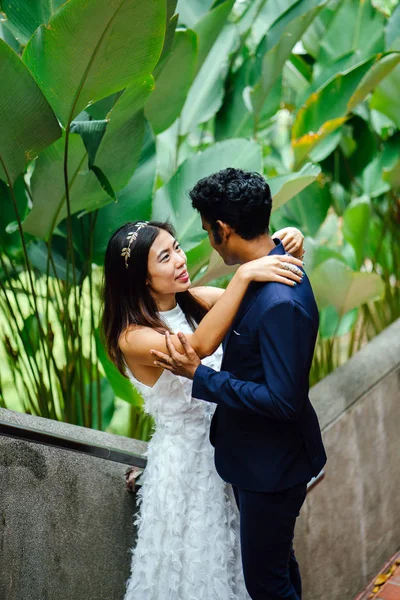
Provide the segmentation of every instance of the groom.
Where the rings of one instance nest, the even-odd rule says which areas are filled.
[[[296,519],[306,496],[307,482],[321,471],[326,459],[317,417],[309,399],[309,375],[318,328],[318,310],[308,278],[304,275],[302,283],[293,288],[276,282],[251,283],[234,322],[223,343],[224,354],[220,373],[200,364],[200,360],[182,334],[180,338],[185,348],[185,355],[178,354],[166,336],[171,358],[164,355],[165,367],[176,374],[193,379],[193,397],[218,404],[211,426],[210,440],[215,447],[215,462],[218,473],[226,481],[232,484],[241,515],[241,542],[243,569],[247,588],[252,600],[301,600],[301,579],[292,544]],[[200,212],[203,227],[208,233],[211,244],[227,265],[241,264],[268,254],[283,255],[283,245],[270,237],[268,228],[272,202],[269,186],[260,174],[229,168],[198,181],[190,193],[193,207]]]

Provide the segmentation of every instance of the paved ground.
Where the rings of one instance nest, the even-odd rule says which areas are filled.
[[[356,600],[400,600],[400,552],[398,552],[384,567],[378,576],[376,576],[366,589],[362,593],[357,596]]]

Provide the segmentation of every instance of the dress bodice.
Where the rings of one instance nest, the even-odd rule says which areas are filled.
[[[169,370],[164,370],[154,386],[148,386],[137,380],[127,367],[127,374],[132,383],[142,396],[144,400],[144,411],[154,417],[157,429],[166,428],[172,432],[182,432],[186,429],[190,430],[197,424],[204,432],[204,419],[210,420],[215,409],[215,405],[192,397],[192,381],[182,377],[174,375]],[[163,320],[174,333],[193,333],[182,309],[178,304],[171,310],[159,313]],[[220,369],[222,357],[222,347],[219,347],[214,354],[201,360],[203,364],[216,370]]]

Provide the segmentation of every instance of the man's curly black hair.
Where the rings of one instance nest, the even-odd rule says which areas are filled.
[[[270,189],[265,179],[258,172],[249,172],[234,168],[227,168],[199,180],[189,193],[193,206],[205,219],[210,225],[217,243],[221,243],[217,221],[219,220],[230,225],[238,235],[247,240],[255,239],[268,231],[272,202]]]

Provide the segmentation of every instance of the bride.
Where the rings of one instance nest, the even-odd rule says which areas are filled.
[[[213,450],[209,440],[209,426],[215,405],[193,398],[191,394],[192,382],[155,366],[150,349],[166,351],[164,331],[184,333],[204,364],[219,370],[222,356],[221,343],[233,321],[250,281],[278,281],[291,286],[301,281],[301,261],[289,255],[264,257],[241,265],[225,290],[212,287],[192,287],[186,267],[186,257],[168,223],[152,222],[132,222],[118,229],[110,239],[105,258],[103,327],[109,355],[121,372],[128,377],[144,398],[144,409],[155,419],[155,431],[148,445],[147,463],[138,497],[140,511],[136,520],[138,539],[132,554],[132,568],[124,600],[248,600],[241,566],[238,513],[231,488],[216,473],[213,461]],[[293,227],[275,233],[293,255],[301,252],[303,235]],[[171,339],[178,351],[183,351],[178,335],[172,335]]]

